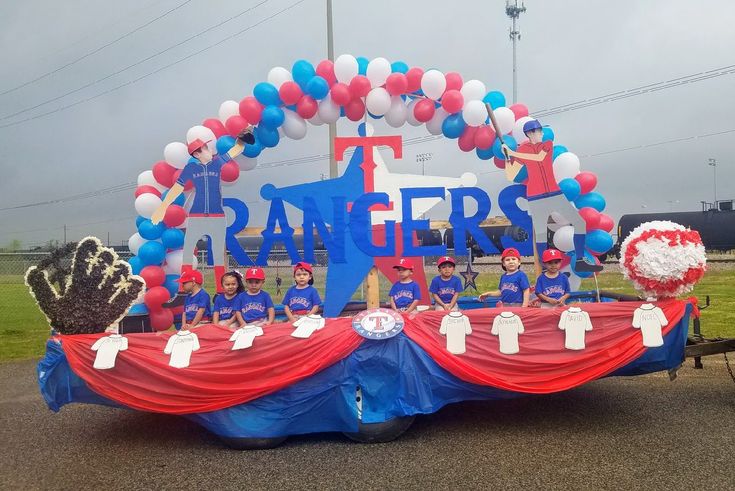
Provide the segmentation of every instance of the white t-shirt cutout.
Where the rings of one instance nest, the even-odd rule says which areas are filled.
[[[571,350],[581,350],[585,349],[585,335],[586,331],[591,331],[593,327],[588,313],[577,307],[570,307],[561,314],[558,328],[565,331],[565,348]]]
[[[92,350],[97,352],[93,367],[93,368],[102,370],[114,368],[117,355],[119,351],[127,350],[128,346],[128,339],[118,334],[112,334],[112,335],[100,338],[91,346]]]
[[[511,312],[502,312],[494,318],[491,334],[499,336],[500,352],[504,354],[515,354],[519,352],[518,335],[524,333],[524,327],[519,316]]]
[[[181,330],[170,337],[164,350],[164,354],[170,354],[169,366],[177,368],[185,368],[189,366],[191,356],[192,352],[200,349],[198,338],[196,334],[187,330]]]
[[[465,336],[472,333],[471,323],[467,316],[460,312],[448,312],[442,319],[439,333],[446,336],[446,350],[453,354],[462,354],[466,352]]]
[[[305,339],[310,337],[315,331],[324,328],[325,324],[325,319],[320,315],[314,314],[298,318],[292,325],[297,328],[291,335],[293,337]]]
[[[262,327],[254,325],[246,325],[233,332],[233,333],[229,340],[235,342],[230,350],[236,350],[245,349],[251,347],[255,338],[255,337],[263,335],[263,331]]]
[[[643,304],[635,310],[632,323],[633,328],[641,329],[644,347],[658,347],[663,345],[662,328],[668,324],[668,321],[660,308],[652,304]]]

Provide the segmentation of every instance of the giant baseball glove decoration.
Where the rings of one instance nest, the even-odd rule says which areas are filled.
[[[133,275],[129,264],[119,259],[114,250],[103,246],[100,240],[94,237],[87,237],[78,243],[74,250],[74,244],[68,245],[57,251],[37,266],[29,268],[25,276],[25,282],[52,328],[63,334],[95,333],[100,332],[122,319],[128,310],[141,294],[145,287],[145,281],[139,276]],[[70,270],[63,267],[63,261],[73,254]],[[59,287],[55,289],[52,283],[56,283]]]

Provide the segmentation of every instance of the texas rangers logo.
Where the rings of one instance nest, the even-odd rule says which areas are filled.
[[[403,317],[397,312],[390,309],[379,308],[363,311],[353,318],[352,326],[355,331],[364,338],[377,340],[380,339],[387,339],[393,337],[402,331],[404,324]]]

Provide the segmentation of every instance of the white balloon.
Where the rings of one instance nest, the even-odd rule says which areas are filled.
[[[378,87],[371,90],[366,97],[366,106],[367,110],[374,115],[379,116],[385,115],[391,107],[391,97],[387,90],[381,87]]]
[[[560,228],[567,225],[570,225],[570,222],[560,213],[555,211],[551,213],[548,221],[547,226],[551,231],[556,232]]]
[[[484,124],[488,116],[487,110],[484,103],[479,100],[473,100],[465,104],[462,114],[462,117],[468,125],[476,127]]]
[[[218,116],[221,122],[224,123],[232,116],[239,115],[239,103],[235,101],[231,100],[227,100],[221,104],[218,112]]]
[[[441,107],[436,109],[434,116],[426,123],[426,128],[430,134],[435,135],[442,135],[442,125],[447,116],[450,114]]]
[[[513,130],[515,122],[515,116],[513,112],[509,108],[505,107],[499,107],[501,108],[494,109],[493,112],[496,118],[499,128],[503,135],[510,133]]]
[[[148,170],[139,174],[137,181],[137,186],[142,186],[146,185],[151,186],[162,192],[168,189],[167,187],[160,184],[154,178],[152,170]]]
[[[286,136],[292,139],[297,140],[304,138],[307,132],[307,126],[306,121],[293,111],[287,109],[283,109],[285,117],[282,127]]]
[[[391,64],[387,59],[381,57],[371,60],[368,64],[366,75],[370,81],[373,88],[379,87],[385,84],[387,78],[391,73]]]
[[[446,79],[443,73],[434,69],[432,69],[425,72],[422,77],[421,84],[421,88],[425,96],[433,100],[439,100],[446,88]]]
[[[573,178],[580,173],[580,162],[578,157],[574,153],[568,152],[563,152],[554,159],[553,164],[554,175],[557,182],[558,182],[566,178]]]
[[[315,126],[320,126],[324,124],[324,122],[320,117],[319,112],[317,112],[312,118],[308,119],[308,122]]]
[[[293,80],[292,75],[286,68],[280,67],[273,67],[269,72],[267,76],[267,81],[279,89],[284,82]]]
[[[473,79],[465,82],[459,92],[463,95],[465,105],[470,101],[478,100],[482,100],[486,93],[486,88],[484,83],[478,80]]]
[[[349,83],[359,72],[358,62],[354,56],[347,54],[342,54],[334,61],[334,70],[336,78],[340,82],[349,84]]]
[[[528,116],[526,116],[519,119],[514,123],[514,127],[512,133],[512,135],[518,144],[524,143],[529,140],[523,131],[523,127],[525,123],[534,119]]]
[[[554,234],[553,237],[553,242],[556,248],[564,252],[569,252],[575,250],[574,243],[574,227],[570,225],[560,227]]]
[[[164,160],[177,169],[183,169],[186,165],[191,157],[188,152],[187,146],[180,142],[173,142],[166,145],[164,149]]]
[[[385,115],[385,120],[388,125],[395,128],[398,128],[402,126],[406,123],[408,112],[407,108],[403,100],[400,96],[393,96],[391,99],[391,107]]]
[[[414,111],[415,105],[418,103],[419,99],[414,99],[408,104],[407,111],[407,122],[412,126],[420,126],[422,123],[415,118]]]
[[[322,122],[328,124],[335,123],[339,119],[340,115],[340,106],[334,103],[331,99],[331,95],[327,95],[323,100],[319,102],[319,105],[317,114]]]
[[[160,205],[161,205],[162,201],[159,197],[152,193],[144,193],[135,198],[135,208],[137,213],[141,216],[147,218],[151,218],[152,215]]]
[[[140,247],[146,242],[147,242],[139,233],[135,233],[129,238],[128,242],[128,246],[130,251],[133,255],[137,255]]]
[[[248,171],[254,169],[257,165],[257,158],[251,158],[247,157],[242,154],[240,154],[235,157],[235,161],[237,162],[239,167],[241,171]],[[224,180],[223,183],[224,185]]]
[[[178,249],[168,253],[166,256],[165,262],[163,266],[164,271],[167,275],[171,274],[180,275],[181,273],[181,268],[183,261],[183,249]],[[198,265],[198,261],[196,256],[192,255],[192,268],[197,269]]]
[[[211,129],[201,125],[197,125],[192,127],[187,131],[186,138],[187,143],[191,143],[193,141],[197,139],[207,142],[215,139],[215,136]]]

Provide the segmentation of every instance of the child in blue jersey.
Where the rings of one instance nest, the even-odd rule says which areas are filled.
[[[275,318],[275,309],[270,295],[262,289],[265,279],[265,273],[263,269],[256,267],[252,267],[247,270],[245,276],[247,289],[238,296],[239,310],[237,314],[241,324],[260,325],[262,326],[272,324]]]
[[[437,262],[437,266],[440,274],[432,280],[429,290],[435,302],[435,310],[441,310],[446,311],[459,310],[457,306],[457,301],[459,294],[463,289],[461,281],[454,275],[455,265],[454,259],[448,256],[443,256]]]
[[[236,315],[240,307],[239,298],[239,294],[245,290],[240,273],[234,270],[224,274],[221,279],[224,292],[216,295],[214,300],[213,315],[213,323],[228,327],[234,328],[239,327],[240,323]]]
[[[303,316],[317,313],[322,302],[318,292],[313,286],[313,270],[311,264],[304,262],[298,262],[294,267],[294,279],[296,284],[287,291],[283,299],[284,311],[289,321],[292,322]]]
[[[181,329],[186,330],[190,328],[195,327],[199,324],[210,320],[211,314],[210,298],[206,291],[202,288],[203,281],[203,277],[201,272],[197,270],[190,270],[183,273],[178,281],[187,295],[184,304],[184,311],[182,315]]]
[[[559,272],[562,260],[562,254],[559,250],[553,249],[546,249],[542,255],[542,261],[546,270],[538,277],[535,288],[535,292],[537,296],[541,301],[541,308],[551,308],[557,306],[564,305],[565,301],[569,298],[570,286],[567,276]]]
[[[506,307],[527,307],[529,303],[530,293],[530,285],[526,274],[520,270],[521,258],[519,251],[514,248],[506,248],[501,255],[501,266],[504,272],[499,281],[498,290],[483,293],[479,297],[480,302],[489,296],[499,296],[500,300],[495,306],[499,308]]]
[[[392,287],[389,293],[391,309],[407,313],[413,312],[421,299],[420,287],[416,282],[411,279],[413,272],[413,265],[410,259],[402,258],[392,267],[398,271],[399,279]]]

